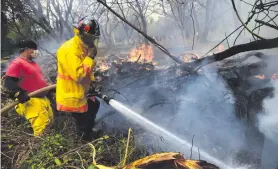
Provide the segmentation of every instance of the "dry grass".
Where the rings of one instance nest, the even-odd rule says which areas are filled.
[[[108,166],[122,166],[126,150],[127,138],[123,133],[118,133],[111,135],[106,135],[90,143],[82,142],[75,134],[75,125],[73,119],[68,116],[64,116],[57,118],[55,122],[47,130],[45,136],[41,137],[32,137],[32,129],[27,121],[13,111],[6,114],[2,115],[1,122],[1,138],[2,142],[1,151],[2,158],[1,159],[2,168],[15,168],[13,169],[25,168],[86,168],[94,166],[93,161],[93,151],[89,144],[95,146],[95,156],[94,158],[97,164]],[[128,148],[128,154],[126,159],[127,163],[131,162],[146,155],[146,151],[135,147],[135,141],[133,136],[131,135]]]
[[[13,110],[1,115],[1,165],[2,169],[35,168],[33,169],[41,168],[45,168],[49,169],[54,168],[89,168],[94,166],[93,159],[93,151],[91,145],[81,141],[79,137],[76,136],[74,119],[69,116],[58,116],[52,124],[46,131],[46,134],[42,137],[35,137],[32,135],[33,131],[28,121],[21,117]],[[108,166],[122,166],[125,155],[127,140],[126,134],[122,133],[115,133],[111,135],[105,135],[101,138],[97,139],[91,143],[95,148],[95,156],[94,158],[97,164]],[[126,163],[128,163],[145,156],[147,151],[135,147],[135,141],[133,136],[131,135],[127,152]],[[56,73],[55,65],[49,66],[49,64],[45,64],[41,67],[47,71],[46,78],[49,83],[53,83],[52,73]],[[1,106],[3,107],[12,102],[5,91],[2,87],[3,82],[1,79]]]

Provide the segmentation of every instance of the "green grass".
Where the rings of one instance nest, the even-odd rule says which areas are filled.
[[[92,144],[95,150],[93,150],[90,144],[83,142],[74,133],[75,130],[74,121],[71,117],[66,117],[58,118],[47,131],[46,135],[40,138],[36,138],[32,136],[32,131],[29,122],[17,115],[15,111],[14,111],[1,115],[1,136],[2,144],[1,148],[2,156],[2,166],[8,168],[31,168],[29,169],[43,168],[48,169],[67,168],[71,166],[79,168],[88,168],[93,166],[93,158],[98,165],[113,166],[121,166],[124,158],[127,141],[127,137],[125,137],[120,133],[114,133],[98,139],[90,143]],[[145,156],[148,153],[142,148],[135,147],[136,141],[132,135],[129,143],[128,156],[126,164]]]

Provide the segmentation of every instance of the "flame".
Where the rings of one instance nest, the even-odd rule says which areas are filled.
[[[260,75],[256,75],[255,77],[263,80],[263,79],[267,79],[278,80],[278,77],[276,73],[272,74],[271,76],[267,76],[267,78],[264,74]]]
[[[184,55],[183,53],[182,58],[185,63],[194,61],[195,60],[201,59],[200,58],[200,56],[196,54],[192,53],[187,53],[185,54]]]
[[[128,61],[132,62],[147,63],[152,62],[153,58],[153,49],[151,45],[146,45],[144,44],[139,47],[131,50],[130,54],[129,55]]]
[[[98,71],[103,72],[104,72],[109,69],[110,69],[110,66],[108,65],[109,64],[103,61],[99,63],[98,62],[97,67]]]
[[[266,78],[264,74],[255,76],[257,78],[262,79],[262,80]]]

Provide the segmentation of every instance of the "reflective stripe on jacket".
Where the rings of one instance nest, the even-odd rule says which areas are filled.
[[[91,81],[95,79],[92,71],[94,64],[94,60],[87,55],[87,49],[86,45],[82,42],[78,36],[74,36],[74,37],[67,41],[58,49],[57,54],[57,62],[58,70],[56,90],[56,94],[57,110],[61,111],[70,112],[84,112],[88,110],[86,94],[88,92],[89,86]]]

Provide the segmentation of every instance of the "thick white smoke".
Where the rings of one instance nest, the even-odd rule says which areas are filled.
[[[224,80],[217,73],[208,72],[195,76],[185,77],[187,80],[175,78],[175,73],[164,78],[173,78],[172,82],[157,76],[150,77],[148,80],[144,79],[121,90],[120,91],[134,104],[131,108],[150,120],[172,133],[190,143],[194,134],[194,146],[199,147],[202,160],[202,151],[204,151],[228,164],[232,166],[238,166],[234,159],[243,147],[246,147],[247,144],[244,132],[245,125],[235,117],[234,108],[234,99],[229,88],[225,84]],[[191,157],[190,149],[184,150],[185,146],[173,142],[169,142],[162,132],[160,136],[140,130],[138,131],[138,126],[117,113],[113,116],[105,120],[107,124],[119,129],[127,130],[128,127],[133,127],[141,140],[141,145],[148,147],[150,152],[169,151],[175,151],[183,153],[187,159]],[[115,99],[127,104],[129,103],[121,96],[116,95]],[[199,159],[199,154],[193,152],[192,159]],[[151,81],[151,84],[143,84]],[[105,108],[102,105],[101,112]],[[163,85],[170,86],[164,88]]]
[[[273,98],[269,98],[264,100],[264,103],[265,113],[262,113],[258,115],[258,126],[261,132],[265,134],[266,137],[272,140],[278,144],[278,109],[277,111],[278,105],[277,106],[278,100],[278,95],[277,97],[278,89],[278,84],[277,80],[273,82],[273,84],[275,88],[275,94]]]
[[[275,94],[273,98],[269,98],[264,100],[264,112],[259,114],[258,117],[258,126],[259,130],[263,133],[265,137],[264,142],[263,151],[261,157],[262,155],[262,164],[263,168],[268,169],[277,169],[278,167],[278,151],[277,153],[278,147],[278,110],[277,112],[278,104],[277,106],[278,100],[277,92],[278,90],[278,84],[277,80],[273,82],[273,86],[275,87]]]

